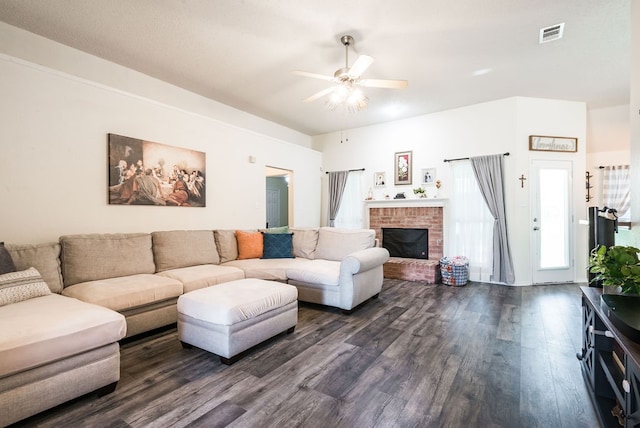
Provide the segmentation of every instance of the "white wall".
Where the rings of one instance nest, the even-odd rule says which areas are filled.
[[[635,0],[631,4],[631,43],[630,102],[629,114],[630,122],[630,139],[632,183],[640,183],[640,1]],[[640,186],[632,186],[631,193],[631,207],[632,223],[635,231],[639,230],[637,226],[640,221]],[[640,239],[640,232],[636,232],[636,236]],[[637,241],[634,245],[638,246]]]
[[[348,130],[348,143],[338,132],[313,137],[313,147],[323,152],[323,167],[326,171],[361,168],[365,167],[365,194],[371,187],[375,197],[380,200],[386,193],[392,197],[399,192],[405,192],[408,197],[413,197],[412,188],[420,186],[421,168],[437,168],[437,178],[443,182],[438,197],[448,198],[449,166],[442,160],[447,159],[509,152],[511,156],[505,157],[505,188],[509,234],[518,285],[531,283],[530,242],[530,197],[528,184],[521,188],[518,178],[522,174],[529,178],[530,162],[535,159],[565,159],[573,161],[573,207],[576,219],[574,229],[576,237],[576,281],[586,281],[586,227],[579,225],[577,219],[586,217],[584,174],[585,169],[586,109],[584,103],[515,97],[368,127]],[[528,135],[576,136],[580,141],[578,153],[563,153],[529,152],[528,147]],[[413,150],[413,185],[393,186],[393,168],[394,152]],[[386,171],[388,185],[383,190],[373,187],[373,174],[378,171]],[[326,184],[323,190],[322,224],[326,224]]]
[[[592,199],[588,202],[587,206],[602,206],[601,194],[602,178],[602,170],[598,166],[619,165],[630,165],[629,105],[587,110],[587,136],[588,142],[586,163],[588,172],[592,175],[589,183],[593,186],[590,192]]]
[[[315,226],[320,224],[320,200],[316,196],[320,191],[321,152],[221,120],[219,111],[241,123],[248,115],[102,60],[100,73],[108,75],[111,70],[122,80],[124,89],[81,77],[85,69],[69,75],[70,64],[65,62],[66,71],[61,71],[31,62],[49,41],[27,33],[20,32],[3,24],[0,28],[0,115],[3,119],[0,129],[0,225],[0,240],[13,243],[33,243],[55,240],[62,234],[102,232],[126,232],[176,229],[249,228],[264,227],[265,218],[265,165],[293,170],[294,225]],[[113,133],[160,143],[206,152],[207,208],[197,208],[107,205],[107,133]],[[287,132],[277,125],[256,118],[252,123],[280,134],[292,134],[292,140],[300,139],[295,131]],[[56,51],[91,62],[94,58],[54,43]],[[147,88],[154,87],[153,96],[129,91],[130,78]],[[7,53],[29,52],[29,61]],[[256,157],[257,163],[249,163],[249,155]]]
[[[588,153],[611,152],[620,152],[629,151],[630,147],[629,136],[630,138],[629,119],[629,104],[618,106],[588,110],[587,116],[588,120],[587,125]]]

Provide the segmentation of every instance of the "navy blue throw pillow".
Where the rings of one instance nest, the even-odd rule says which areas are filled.
[[[263,259],[284,258],[294,258],[292,251],[292,233],[284,234],[263,233]]]
[[[15,272],[16,268],[11,256],[4,246],[4,242],[0,242],[0,274],[10,273],[11,272]]]

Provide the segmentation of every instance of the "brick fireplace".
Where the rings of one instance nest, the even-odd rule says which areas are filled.
[[[444,253],[444,205],[442,200],[426,200],[415,199],[404,201],[398,200],[368,201],[369,227],[376,231],[376,236],[382,244],[382,228],[428,228],[428,259],[409,259],[392,257],[384,266],[384,277],[415,281],[424,281],[428,283],[436,283],[440,281],[439,262]]]

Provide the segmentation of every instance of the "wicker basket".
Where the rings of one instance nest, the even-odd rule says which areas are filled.
[[[440,267],[442,279],[442,283],[446,285],[458,286],[462,286],[466,284],[468,279],[469,259],[463,256],[455,256],[453,257],[444,257],[440,259]]]

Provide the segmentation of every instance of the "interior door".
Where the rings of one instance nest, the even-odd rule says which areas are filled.
[[[533,270],[532,279],[533,284],[570,282],[574,280],[574,247],[571,180],[572,174],[572,161],[543,161],[532,161],[531,177],[532,181],[531,245],[532,263]]]
[[[267,228],[272,227],[280,227],[280,191],[276,189],[266,189],[266,215],[267,213],[266,226]]]

